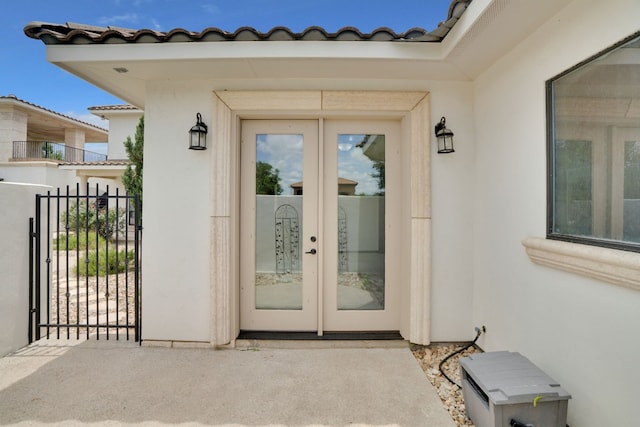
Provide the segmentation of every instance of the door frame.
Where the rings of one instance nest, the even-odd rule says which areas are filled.
[[[335,119],[293,119],[241,120],[240,250],[242,263],[240,270],[240,321],[242,330],[276,331],[313,331],[322,336],[325,331],[335,332],[396,331],[400,330],[399,307],[401,287],[400,255],[402,237],[400,233],[402,196],[401,192],[400,125],[399,120],[363,119]],[[338,195],[335,191],[339,167],[337,152],[337,139],[340,134],[377,134],[385,136],[386,186],[382,227],[384,237],[384,307],[374,310],[352,309],[339,309],[338,262]],[[292,309],[256,308],[256,275],[260,270],[257,265],[256,244],[260,241],[264,250],[264,240],[258,239],[258,231],[269,227],[269,221],[258,228],[256,220],[258,207],[255,194],[256,142],[258,135],[299,135],[303,137],[304,193],[300,239],[302,275],[300,308]],[[262,258],[262,269],[272,264],[264,264],[266,252]],[[325,138],[320,139],[320,128]]]
[[[347,118],[394,119],[400,121],[403,195],[402,220],[403,247],[400,333],[405,339],[418,344],[429,344],[431,324],[431,152],[431,123],[438,118],[431,118],[429,93],[425,92],[369,91],[223,91],[212,93],[212,126],[210,151],[211,167],[210,187],[212,192],[210,200],[211,211],[210,246],[211,259],[210,268],[210,328],[212,345],[231,345],[239,333],[239,155],[240,121],[244,119],[290,119]]]

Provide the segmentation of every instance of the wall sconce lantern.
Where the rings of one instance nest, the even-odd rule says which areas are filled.
[[[450,129],[446,128],[446,121],[445,117],[441,117],[440,121],[435,127],[435,134],[437,138],[438,148],[437,152],[441,154],[444,153],[450,153],[455,152],[453,144],[453,139],[454,133]]]
[[[190,142],[189,149],[196,150],[206,150],[206,137],[208,130],[207,125],[202,122],[201,114],[198,112],[196,117],[197,121],[195,125],[189,130]]]

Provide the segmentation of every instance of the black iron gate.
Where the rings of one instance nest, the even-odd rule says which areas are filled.
[[[138,196],[122,195],[116,190],[115,194],[109,194],[109,186],[102,194],[96,184],[95,189],[87,185],[84,196],[80,194],[80,186],[76,185],[74,194],[67,185],[64,195],[58,189],[55,194],[36,195],[36,216],[29,221],[30,257],[29,290],[29,343],[44,338],[68,338],[122,339],[140,341],[140,318],[141,270],[140,266],[141,226],[141,204]]]

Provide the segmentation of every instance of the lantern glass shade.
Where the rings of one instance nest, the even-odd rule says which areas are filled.
[[[200,113],[197,113],[196,119],[197,117],[196,124],[189,131],[190,138],[190,142],[189,149],[196,150],[206,150],[206,137],[208,130],[207,125],[203,123]]]
[[[451,130],[446,127],[446,121],[445,117],[442,117],[439,123],[435,127],[435,133],[437,140],[438,148],[437,152],[441,154],[447,153],[451,153],[455,152],[453,142],[453,138],[454,134]]]

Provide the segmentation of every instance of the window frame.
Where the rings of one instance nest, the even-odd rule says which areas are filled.
[[[545,83],[546,109],[546,134],[547,188],[547,230],[546,235],[547,239],[628,251],[640,252],[640,243],[636,243],[604,238],[583,236],[554,232],[555,184],[555,169],[556,159],[555,155],[556,131],[555,102],[554,83],[565,76],[632,41],[640,37],[640,31],[633,34],[593,55],[564,71],[549,79]]]

